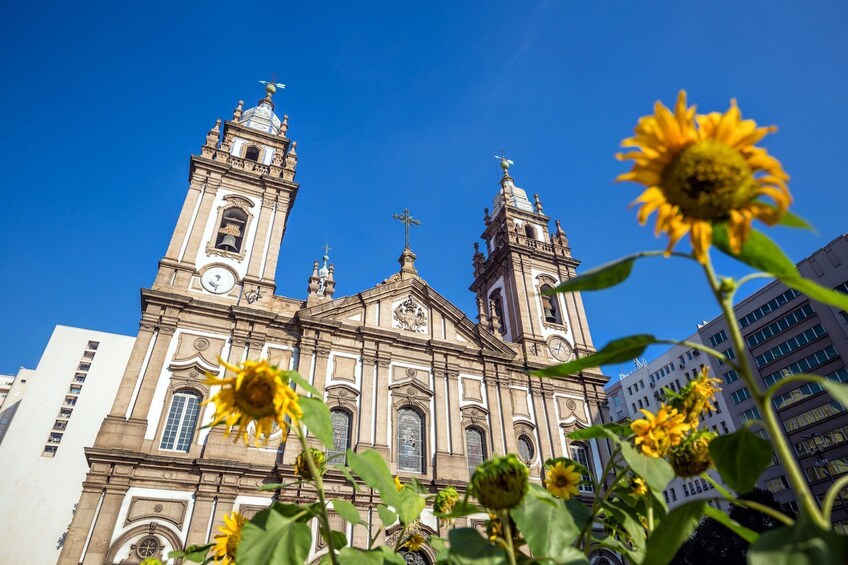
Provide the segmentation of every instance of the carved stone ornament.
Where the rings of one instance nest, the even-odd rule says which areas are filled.
[[[394,310],[393,315],[395,327],[408,331],[419,333],[426,333],[428,324],[427,315],[423,307],[417,304],[411,296],[408,299],[398,305]]]
[[[194,341],[194,346],[197,351],[204,351],[209,347],[209,343],[208,339],[204,338],[199,338]]]

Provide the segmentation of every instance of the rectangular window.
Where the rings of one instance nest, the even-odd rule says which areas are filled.
[[[790,374],[805,373],[810,371],[839,356],[834,346],[830,345],[822,349],[779,371],[774,372],[764,377],[765,385],[769,386],[783,379]]]
[[[79,385],[73,384],[71,384],[69,389],[69,393],[78,395],[80,394],[82,389]]]
[[[824,432],[812,437],[805,438],[796,445],[799,455],[815,453],[817,448],[822,450],[837,445],[844,443],[848,440],[848,425],[839,428]]]
[[[198,418],[200,397],[196,394],[185,392],[179,392],[174,395],[160,446],[160,449],[188,452]]]
[[[723,419],[720,423],[721,427],[722,427],[723,433],[727,434],[729,431],[728,427],[725,421]]]
[[[86,374],[84,373],[77,373],[76,375],[75,373],[74,381],[78,383],[84,383],[86,378]]]
[[[59,417],[64,418],[70,418],[72,414],[72,409],[66,408],[61,408],[60,410]]]
[[[726,331],[723,329],[718,332],[710,337],[709,340],[711,347],[715,347],[719,344],[727,340],[727,336]]]
[[[750,392],[748,388],[743,386],[742,388],[732,393],[731,397],[735,405],[751,397]]]
[[[784,490],[788,489],[789,485],[787,480],[785,476],[781,476],[766,481],[764,486],[768,490],[773,493],[777,493]]]
[[[784,420],[784,424],[788,433],[838,414],[844,412],[844,408],[836,401],[832,401],[828,403],[817,407],[810,410]]]
[[[771,300],[759,308],[739,319],[740,328],[744,328],[758,320],[764,317],[801,294],[793,289],[790,289],[777,297]]]
[[[49,437],[49,442],[53,444],[57,444],[61,442],[62,436],[64,434],[56,432],[52,432]]]
[[[635,403],[632,403],[632,410],[634,414],[637,412],[637,408]]]
[[[70,396],[66,396],[65,398],[64,405],[67,406],[75,406],[77,399],[76,397]]]
[[[669,501],[670,503],[668,491],[667,490],[663,492],[665,500],[665,501],[668,505]]]
[[[688,483],[683,483],[683,488],[685,496],[688,497],[689,495]]]
[[[780,319],[766,326],[760,330],[750,335],[745,338],[748,346],[752,348],[798,324],[800,322],[814,314],[813,307],[808,303]]]
[[[65,430],[67,426],[67,421],[61,420],[56,420],[54,423],[53,429],[56,430]]]
[[[826,465],[821,466],[815,463],[809,467],[804,469],[809,481],[813,481],[832,477],[836,477],[843,474],[848,473],[848,456],[844,456],[829,461]]]
[[[676,501],[677,499],[676,491],[674,487],[671,488],[672,501]]]
[[[81,362],[78,367],[79,372],[80,371],[88,371],[90,368],[90,363],[85,362]]]
[[[744,424],[751,420],[760,419],[761,416],[756,406],[739,414],[739,417],[742,424]]]
[[[100,342],[96,341],[88,341],[87,348],[88,349],[93,350],[97,350],[99,346]]]
[[[818,324],[810,328],[755,357],[755,362],[758,368],[779,359],[792,352],[825,335],[826,332],[821,324]]]
[[[46,457],[51,457],[55,456],[56,451],[57,453],[58,446],[54,445],[47,445],[45,447],[42,455]]]
[[[88,359],[93,359],[95,355],[95,352],[93,351],[85,351],[83,354],[83,358]]]

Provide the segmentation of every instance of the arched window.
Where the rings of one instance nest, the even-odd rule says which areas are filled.
[[[562,324],[561,312],[559,311],[557,298],[554,294],[553,296],[542,294],[541,299],[543,310],[543,315],[546,322],[557,324]],[[545,284],[538,289],[543,293],[552,290],[552,286]]]
[[[521,460],[528,465],[534,460],[535,453],[532,441],[526,435],[522,434],[517,438],[518,453]]]
[[[470,427],[466,429],[466,444],[469,475],[473,475],[475,468],[486,459],[485,436],[483,431],[475,427]]]
[[[504,317],[503,306],[500,290],[495,290],[490,294],[489,298],[492,303],[494,307],[494,312],[500,320],[500,333],[505,335],[506,329],[506,321]]]
[[[350,448],[351,437],[350,439],[351,416],[347,411],[339,409],[334,409],[330,411],[333,430],[333,447],[327,451],[327,464],[338,464],[342,465],[346,464],[346,450]]]
[[[398,470],[424,473],[424,448],[423,417],[417,410],[410,408],[401,408],[398,412],[398,433],[397,437],[398,463]]]
[[[247,222],[248,216],[246,212],[240,208],[236,207],[231,207],[224,211],[222,217],[221,224],[218,231],[215,246],[218,249],[237,253],[241,251],[245,227]]]
[[[260,151],[259,147],[253,146],[248,146],[245,152],[245,159],[253,161],[258,162],[260,155]]]
[[[525,234],[528,239],[531,239],[535,240],[536,238],[536,232],[532,225],[526,223],[525,222],[524,227]]]
[[[581,444],[573,444],[570,446],[571,458],[585,467],[588,472],[591,468],[589,462],[588,453],[586,447]],[[592,485],[592,479],[590,475],[582,475],[582,482],[578,487],[580,492],[585,493],[591,493],[595,491]]]
[[[197,423],[201,398],[199,394],[187,391],[182,391],[174,394],[161,443],[159,449],[188,452]]]

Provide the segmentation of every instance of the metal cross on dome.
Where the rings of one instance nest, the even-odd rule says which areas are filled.
[[[393,218],[398,220],[404,223],[405,227],[405,249],[410,249],[409,239],[410,229],[410,225],[415,225],[413,226],[421,225],[420,221],[412,217],[409,210],[405,208],[402,214],[394,214]]]

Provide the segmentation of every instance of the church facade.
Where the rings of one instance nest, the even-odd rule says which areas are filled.
[[[142,291],[142,313],[138,335],[111,409],[87,454],[90,469],[58,563],[133,563],[212,539],[224,514],[236,509],[249,517],[275,500],[308,500],[310,495],[295,487],[277,491],[259,491],[261,484],[293,481],[292,464],[299,451],[298,442],[280,443],[279,431],[261,448],[225,437],[222,428],[203,428],[214,408],[203,404],[213,392],[203,383],[205,372],[219,373],[218,358],[234,363],[265,357],[280,367],[298,370],[320,391],[332,411],[335,445],[327,455],[331,463],[344,463],[345,449],[376,449],[403,481],[413,477],[432,490],[451,484],[462,490],[477,463],[496,454],[518,453],[539,481],[546,458],[568,455],[598,473],[607,456],[602,445],[572,442],[565,437],[570,430],[600,422],[606,379],[597,369],[554,381],[530,377],[528,371],[595,351],[579,293],[546,297],[539,292],[573,276],[578,265],[558,221],[552,233],[538,196],[532,202],[509,174],[509,160],[501,160],[503,175],[490,213],[487,208],[481,245],[475,244],[471,290],[476,298],[477,320],[472,320],[419,277],[411,248],[402,249],[399,272],[373,287],[350,296],[336,298],[333,268],[327,258],[314,264],[305,299],[275,296],[275,270],[289,214],[298,192],[296,143],[287,137],[288,116],[280,120],[274,111],[273,84],[258,105],[245,111],[240,101],[230,121],[216,121],[198,155],[191,156],[189,188],[174,233],[152,286]],[[343,477],[330,470],[325,484],[333,497],[348,496],[369,522],[378,523],[370,493],[351,491]],[[334,528],[344,530],[355,545],[367,545],[366,528],[348,526],[337,516]],[[426,510],[420,526],[425,534],[438,533],[437,520]],[[316,531],[312,554],[317,560],[326,548]],[[432,558],[425,551],[418,558],[423,564]]]

